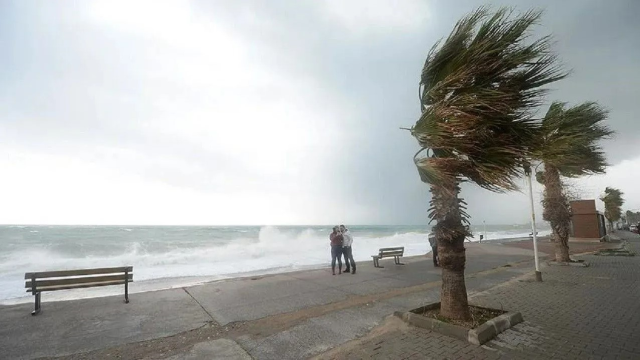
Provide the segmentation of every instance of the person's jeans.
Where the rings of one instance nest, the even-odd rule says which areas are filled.
[[[342,269],[342,246],[340,245],[332,245],[331,248],[332,262],[331,264],[333,273],[335,273],[335,267],[336,261],[337,259],[339,270],[340,273]]]
[[[344,255],[346,267],[346,272],[350,272],[350,267],[353,268],[354,273],[356,270],[356,265],[353,256],[352,252],[352,248],[351,246],[347,246],[342,249]]]

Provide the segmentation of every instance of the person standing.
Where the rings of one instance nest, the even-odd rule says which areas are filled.
[[[437,247],[437,243],[436,239],[435,234],[431,233],[429,236],[429,242],[432,250],[432,254],[434,267],[439,267],[439,261]]]
[[[334,225],[333,231],[330,235],[330,239],[332,260],[331,264],[332,270],[333,275],[335,275],[335,269],[336,261],[337,259],[339,274],[343,273],[342,272],[342,255],[343,235],[339,231],[339,227]]]
[[[340,231],[343,237],[343,251],[346,267],[345,272],[355,274],[356,272],[356,264],[353,257],[352,248],[353,238],[348,228],[347,229],[344,225],[340,225]],[[352,273],[350,270],[352,267]]]

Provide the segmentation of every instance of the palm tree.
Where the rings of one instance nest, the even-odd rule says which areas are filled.
[[[545,187],[543,203],[543,218],[550,222],[555,240],[555,257],[557,262],[570,262],[568,242],[570,232],[571,212],[565,189],[560,177],[573,178],[585,175],[604,173],[607,163],[603,152],[598,144],[599,141],[612,135],[613,131],[601,123],[607,118],[607,111],[594,102],[588,102],[566,109],[566,103],[553,102],[542,121],[541,134],[532,151],[534,158],[542,162],[545,171],[537,175]]]
[[[429,184],[432,196],[428,218],[437,223],[434,227],[442,270],[441,315],[450,319],[470,319],[464,274],[466,260],[464,242],[465,238],[471,235],[464,201],[459,196],[461,182],[472,182],[489,191],[499,192],[517,189],[514,180],[522,175],[524,158],[528,153],[529,145],[535,138],[537,124],[531,117],[534,108],[539,105],[545,90],[541,87],[567,76],[556,63],[556,58],[550,50],[550,37],[544,37],[535,41],[528,41],[529,29],[540,19],[541,11],[530,11],[514,16],[513,11],[503,8],[492,14],[485,8],[480,8],[458,21],[447,39],[434,45],[428,55],[421,75],[419,92],[422,115],[410,131],[421,147],[414,157],[422,181]]]
[[[605,216],[609,221],[611,230],[614,231],[613,223],[621,219],[622,215],[621,206],[625,203],[622,197],[623,193],[618,189],[614,188],[606,187],[603,196],[600,197],[600,200],[604,202],[605,208]]]

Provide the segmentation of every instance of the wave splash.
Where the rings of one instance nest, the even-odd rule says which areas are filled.
[[[83,247],[82,251],[66,252],[46,247],[33,247],[0,255],[0,300],[22,297],[23,278],[25,272],[133,265],[135,282],[171,278],[200,277],[221,277],[236,276],[241,273],[267,271],[274,269],[281,271],[291,271],[308,267],[328,265],[330,261],[330,251],[328,233],[317,229],[285,230],[270,226],[260,228],[257,238],[243,237],[244,233],[238,232],[239,237],[221,244],[219,241],[193,241],[165,245],[161,251],[154,247],[155,242],[137,241],[127,244],[117,253],[106,254]],[[427,253],[426,235],[418,233],[404,233],[381,237],[369,236],[359,237],[356,232],[354,246],[354,258],[359,261],[369,259],[380,247],[397,246],[405,246],[407,256]]]

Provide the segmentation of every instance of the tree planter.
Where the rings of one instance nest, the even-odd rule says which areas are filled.
[[[583,267],[589,267],[590,265],[589,263],[584,260],[573,260],[570,262],[558,262],[554,260],[550,260],[552,261],[547,261],[547,265],[552,266],[562,266]]]
[[[518,312],[507,312],[500,310],[480,307],[471,305],[472,310],[482,310],[501,314],[473,328],[470,328],[439,320],[430,316],[425,316],[421,314],[439,310],[441,304],[438,302],[406,312],[397,312],[394,314],[406,322],[414,326],[423,328],[478,345],[482,345],[504,331],[523,321],[522,315]]]
[[[627,242],[624,242],[619,248],[609,249],[602,249],[598,251],[595,255],[604,256],[635,256],[635,252],[632,251],[627,248]]]
[[[600,250],[599,252],[595,253],[595,255],[602,256],[635,256],[635,253],[626,249],[607,249],[605,250]]]

